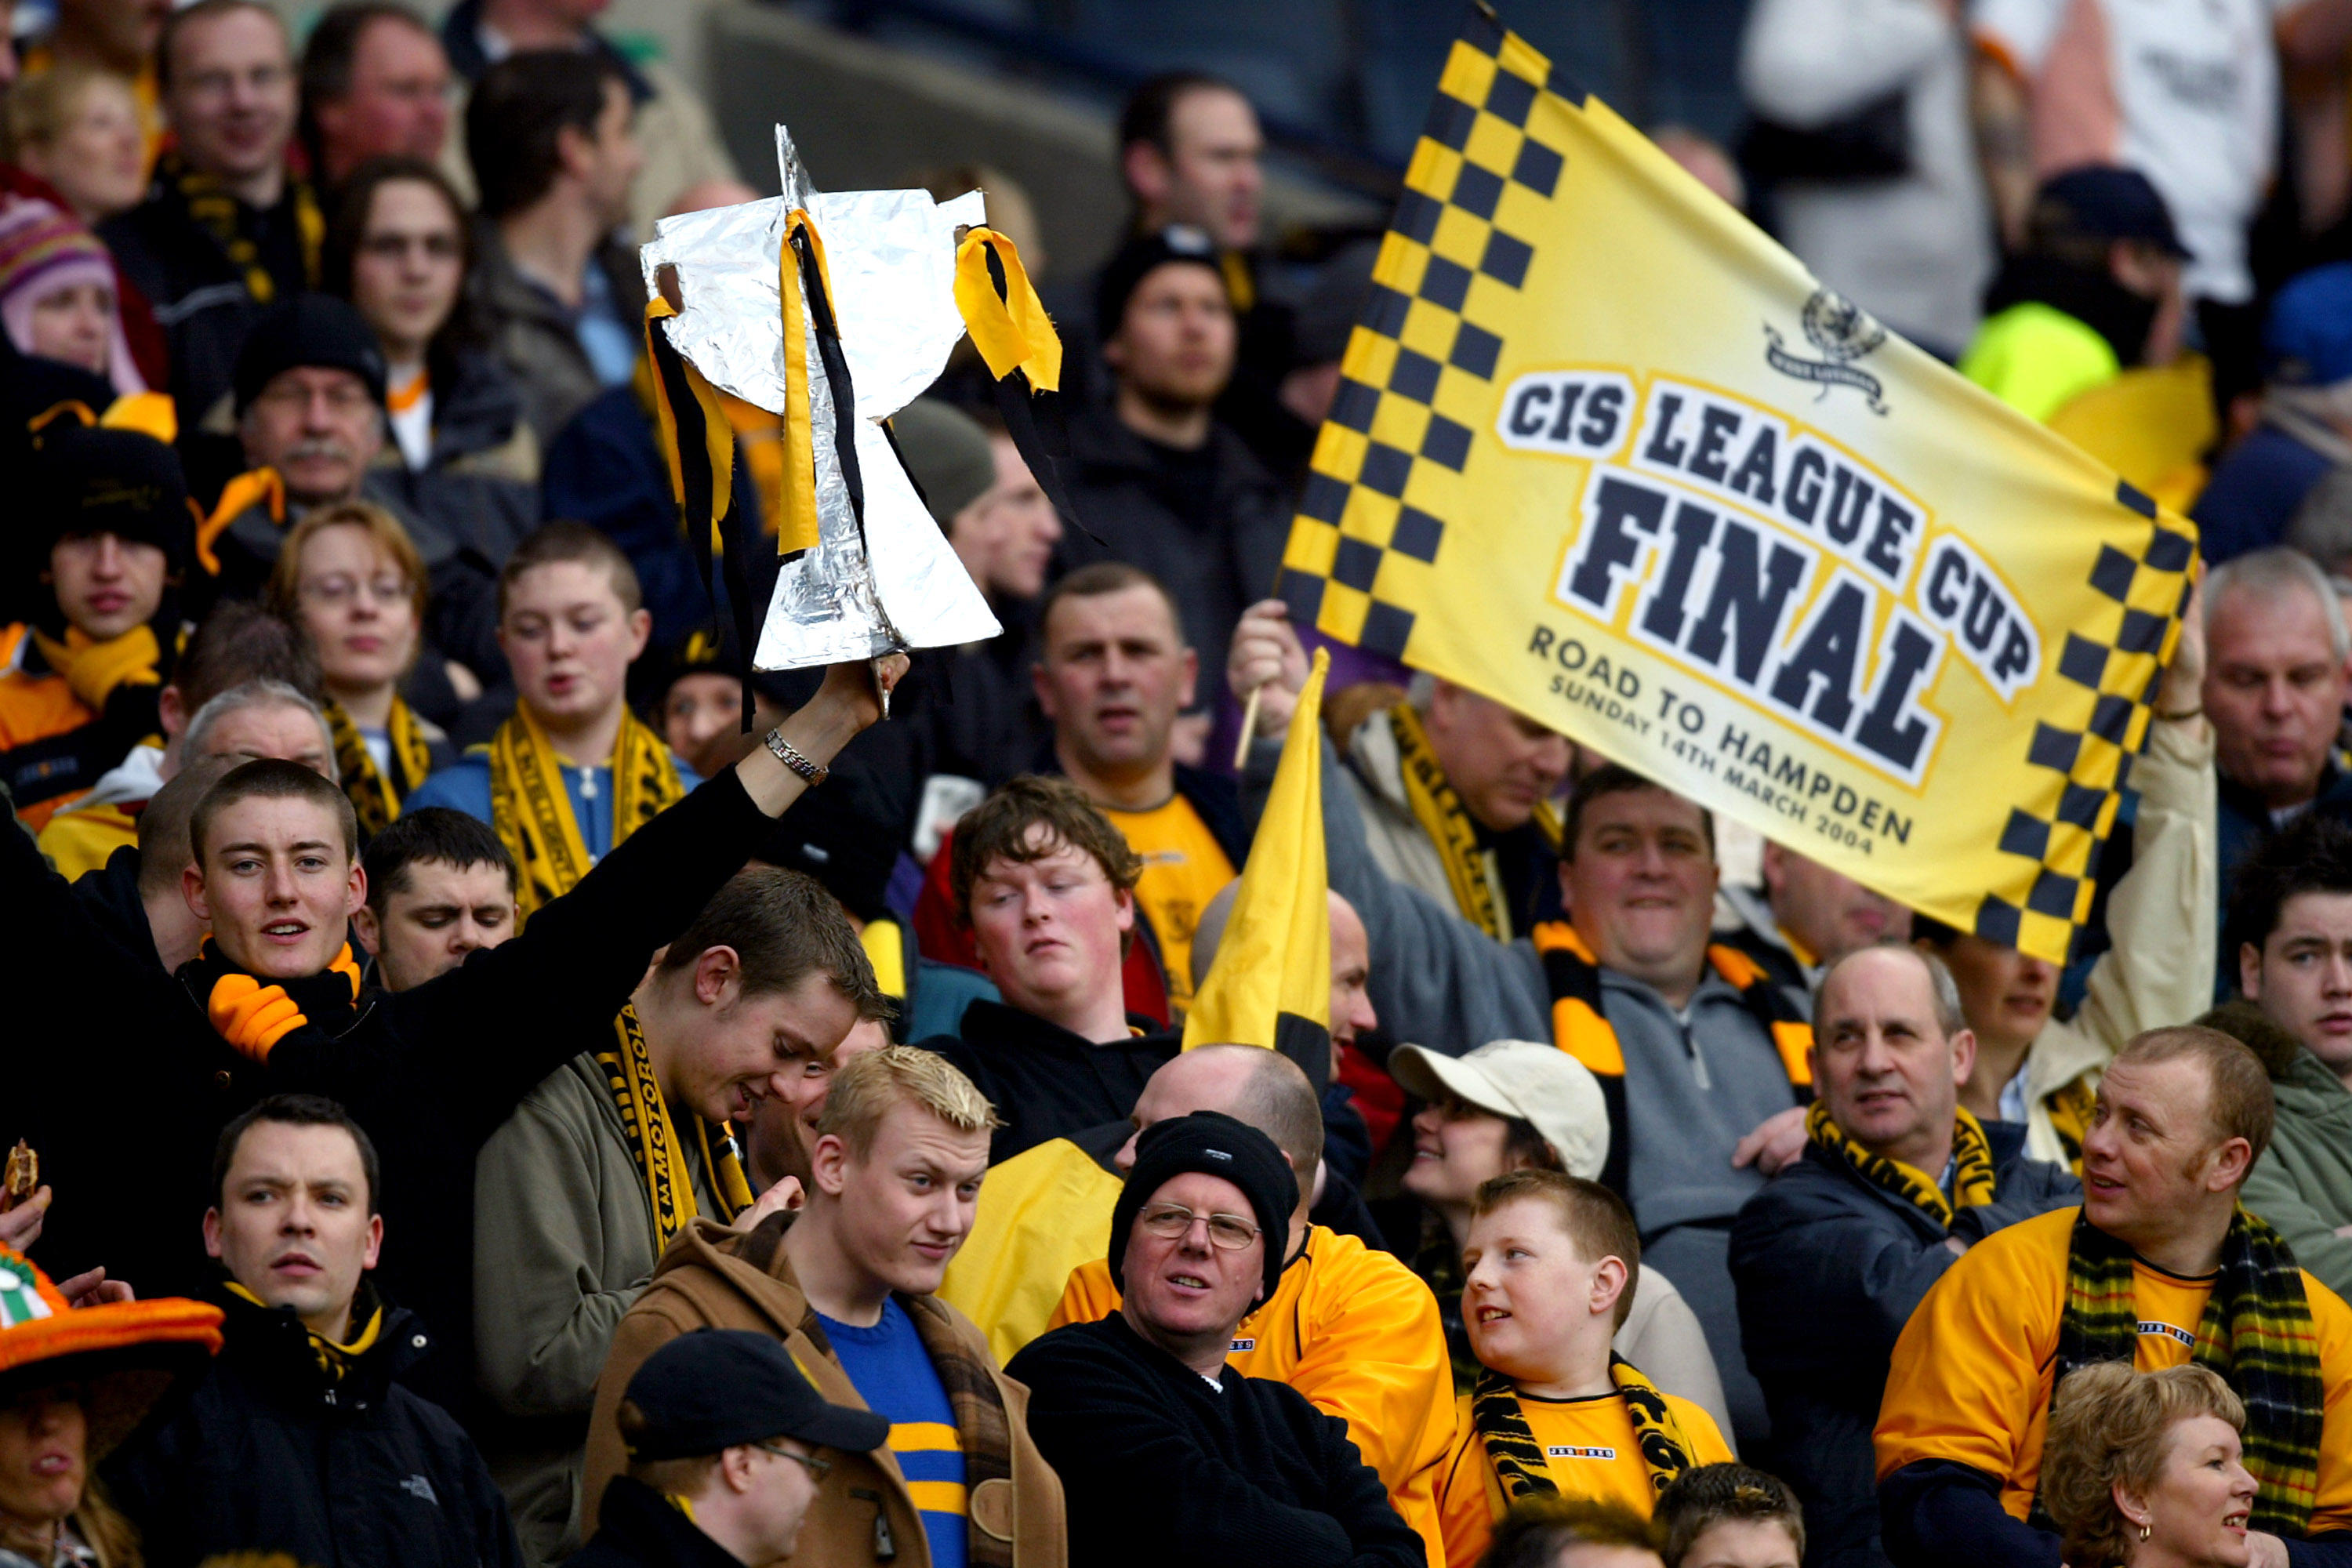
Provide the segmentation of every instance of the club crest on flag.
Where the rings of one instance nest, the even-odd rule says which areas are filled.
[[[1837,385],[1861,391],[1873,413],[1885,414],[1879,379],[1853,366],[1851,362],[1867,356],[1885,341],[1885,330],[1855,305],[1833,290],[1824,288],[1816,289],[1802,309],[1801,323],[1805,338],[1827,359],[1811,362],[1788,353],[1782,334],[1768,322],[1763,328],[1768,342],[1765,357],[1772,368],[1785,374],[1819,384],[1817,402]]]

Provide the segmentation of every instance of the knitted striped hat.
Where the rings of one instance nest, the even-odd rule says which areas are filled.
[[[18,353],[31,354],[34,310],[37,302],[60,289],[86,284],[101,285],[111,298],[118,287],[110,253],[98,237],[76,216],[38,197],[0,197],[0,321]],[[131,393],[146,389],[130,364],[118,307],[110,332],[109,375],[118,392]]]
[[[21,1254],[0,1246],[0,1405],[29,1390],[67,1384],[82,1385],[88,1423],[87,1457],[93,1466],[127,1437],[176,1381],[200,1375],[222,1344],[220,1309],[193,1300],[169,1298],[73,1309],[44,1273]]]

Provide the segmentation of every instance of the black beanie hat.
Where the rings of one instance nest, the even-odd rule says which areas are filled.
[[[270,308],[254,323],[237,357],[234,372],[234,405],[240,417],[275,377],[289,369],[311,366],[343,370],[360,377],[379,406],[385,401],[387,374],[385,363],[374,333],[353,306],[333,296],[311,293],[293,296]]]
[[[1120,330],[1129,300],[1142,280],[1158,267],[1172,262],[1197,265],[1210,269],[1223,285],[1224,276],[1216,246],[1205,230],[1186,224],[1173,224],[1132,238],[1107,261],[1097,281],[1096,299],[1096,328],[1098,340],[1107,341]]]
[[[59,418],[34,437],[35,520],[24,537],[44,553],[59,539],[107,533],[163,549],[170,573],[183,570],[193,550],[194,521],[181,461],[173,447],[139,430],[84,426],[72,418]]]
[[[1299,1199],[1297,1180],[1286,1158],[1265,1134],[1222,1112],[1204,1110],[1155,1123],[1138,1136],[1134,1163],[1113,1210],[1108,1262],[1114,1285],[1124,1292],[1123,1259],[1138,1214],[1165,1184],[1178,1175],[1198,1172],[1229,1180],[1245,1194],[1264,1237],[1264,1300],[1274,1296],[1286,1260],[1289,1221]]]

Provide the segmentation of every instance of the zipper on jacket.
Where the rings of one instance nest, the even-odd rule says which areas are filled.
[[[873,1502],[877,1510],[874,1523],[874,1554],[877,1562],[892,1562],[897,1556],[894,1538],[888,1523],[883,1493],[870,1489],[856,1488],[849,1490],[854,1499]]]
[[[1711,1092],[1711,1078],[1695,1033],[1685,1019],[1678,1017],[1677,1022],[1692,1066],[1696,1087],[1701,1092]]]

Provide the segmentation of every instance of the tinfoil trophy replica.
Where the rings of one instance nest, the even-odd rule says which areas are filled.
[[[688,534],[707,563],[714,531],[719,534],[741,642],[757,669],[775,670],[874,658],[894,649],[950,646],[994,637],[1002,629],[918,495],[882,424],[930,384],[966,331],[1005,390],[1055,391],[1062,349],[1010,242],[986,226],[980,191],[939,205],[921,189],[824,195],[813,190],[784,126],[777,126],[782,196],[664,219],[640,254],[647,290],[646,342],[655,370],[661,434]],[[719,391],[778,417],[784,458],[781,493],[761,495],[783,563],[755,643],[741,565],[753,536],[729,514],[733,458],[732,428]]]

